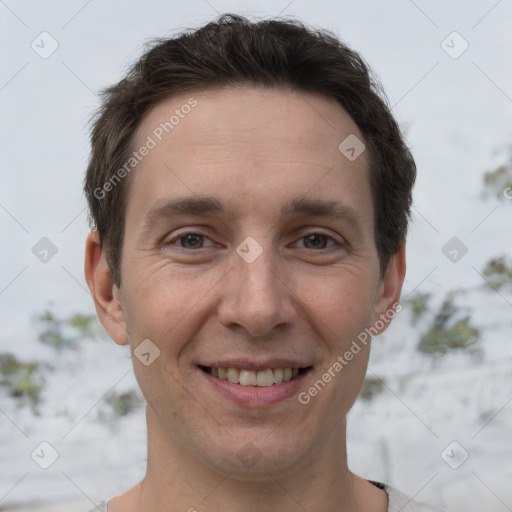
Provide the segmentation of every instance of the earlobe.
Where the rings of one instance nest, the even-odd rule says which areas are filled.
[[[128,339],[123,307],[121,300],[121,294],[115,285],[110,271],[106,262],[105,255],[99,239],[99,233],[94,229],[88,236],[86,242],[85,259],[85,263],[84,267],[86,280],[94,301],[99,320],[114,342],[120,345],[124,345],[128,343]]]
[[[375,323],[384,317],[388,319],[379,334],[386,330],[391,320],[400,309],[399,303],[401,292],[406,270],[405,245],[405,241],[402,241],[398,251],[391,257],[385,274],[380,283],[377,297],[375,305]]]

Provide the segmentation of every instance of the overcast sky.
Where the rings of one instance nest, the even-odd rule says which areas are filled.
[[[481,198],[483,173],[507,161],[506,147],[512,142],[512,0],[451,1],[402,0],[392,1],[248,1],[192,0],[188,2],[162,1],[0,0],[0,36],[2,59],[0,74],[1,140],[0,225],[3,247],[0,256],[1,347],[29,355],[34,335],[30,317],[46,308],[51,301],[62,314],[94,311],[83,275],[84,240],[88,231],[81,185],[88,157],[87,119],[98,104],[97,91],[119,80],[127,66],[139,55],[145,43],[152,37],[169,35],[185,27],[195,27],[222,13],[229,12],[253,16],[296,16],[308,24],[330,29],[363,55],[381,79],[397,119],[405,130],[418,166],[419,175],[415,191],[414,220],[408,241],[408,274],[403,291],[445,292],[452,288],[482,283],[478,272],[492,256],[511,252],[511,201]],[[455,264],[441,250],[455,236],[467,247],[467,253]],[[44,264],[34,254],[42,237],[48,237],[57,252]]]

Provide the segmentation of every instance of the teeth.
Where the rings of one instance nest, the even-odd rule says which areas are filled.
[[[240,372],[239,383],[240,384],[244,386],[253,386],[257,384],[257,376],[256,372],[248,370],[241,370]],[[258,374],[260,373],[259,371]]]
[[[274,382],[273,381],[273,373],[271,369],[261,371],[257,373],[256,378],[257,376],[256,385],[260,387],[265,387],[272,386]]]
[[[281,383],[283,379],[283,370],[280,368],[276,369],[274,369],[273,374],[273,379],[274,383]]]
[[[209,368],[210,373],[221,380],[226,380],[232,383],[247,386],[268,387],[283,382],[287,382],[298,376],[299,372],[299,368],[284,368],[268,369],[256,372],[251,370],[232,368]]]
[[[227,369],[227,380],[230,382],[234,383],[238,383],[240,374],[239,370],[238,370],[234,368],[231,368]]]

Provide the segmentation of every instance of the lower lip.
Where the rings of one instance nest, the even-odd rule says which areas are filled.
[[[295,379],[266,387],[250,386],[245,386],[216,378],[202,370],[198,370],[213,388],[222,395],[238,405],[256,408],[270,406],[283,401],[297,394],[302,384],[304,377],[308,374],[310,370],[304,372],[298,375]]]

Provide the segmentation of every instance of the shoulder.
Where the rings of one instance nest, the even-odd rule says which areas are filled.
[[[434,508],[425,503],[415,501],[411,498],[394,488],[385,484],[381,484],[383,489],[385,490],[388,496],[388,512],[443,512],[442,510]]]
[[[442,510],[436,509],[425,503],[416,501],[394,488],[394,487],[376,482],[371,482],[375,485],[384,490],[388,496],[388,508],[387,512],[443,512]],[[108,512],[108,501],[102,501],[88,512]]]

